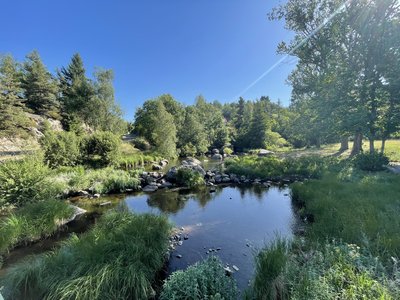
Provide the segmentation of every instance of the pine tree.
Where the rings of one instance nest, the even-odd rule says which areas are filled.
[[[5,56],[0,59],[0,134],[4,136],[8,136],[25,135],[30,124],[29,120],[24,113],[24,105],[22,96],[21,79],[21,73],[17,64],[11,56]]]
[[[73,55],[70,63],[67,68],[63,68],[58,73],[60,85],[62,108],[65,114],[69,115],[76,116],[83,121],[87,121],[92,113],[90,106],[90,100],[94,95],[94,90],[92,84],[86,77],[83,62],[79,54],[77,53]]]
[[[27,62],[24,63],[24,71],[22,83],[22,86],[24,90],[24,95],[26,99],[26,106],[34,112],[34,113],[57,119],[59,118],[59,104],[57,97],[58,87],[53,77],[46,69],[40,58],[38,52],[34,51],[27,56]]]

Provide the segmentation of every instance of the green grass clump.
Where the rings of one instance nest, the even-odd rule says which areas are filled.
[[[55,185],[51,184],[48,177],[51,174],[49,168],[43,164],[40,154],[36,157],[32,155],[20,160],[10,160],[0,165],[0,207],[6,205],[23,206],[24,204],[54,197],[59,191]]]
[[[258,253],[255,258],[255,276],[252,285],[251,292],[248,293],[247,297],[253,299],[271,300],[274,299],[288,299],[286,287],[284,283],[283,273],[285,270],[288,258],[288,247],[286,241],[278,239],[270,245]]]
[[[72,191],[86,190],[90,190],[94,193],[112,193],[123,192],[127,189],[137,189],[140,183],[137,172],[131,171],[118,170],[111,167],[95,170],[86,170],[79,168],[77,168],[66,173],[59,174],[59,178],[64,178],[68,186],[68,189]]]
[[[238,299],[238,291],[234,280],[226,275],[220,260],[215,257],[210,257],[204,261],[191,266],[186,271],[177,271],[173,273],[164,284],[160,299],[163,300],[168,300],[172,299],[179,300],[192,299],[190,300],[213,299]]]
[[[27,204],[23,208],[19,209],[14,213],[0,220],[0,253],[3,253],[11,249],[18,244],[28,243],[50,235],[58,229],[62,220],[71,217],[73,213],[73,208],[63,201],[50,200]]]
[[[198,186],[203,185],[205,184],[204,177],[198,172],[194,170],[187,168],[180,168],[177,172],[176,179],[179,184],[192,188]]]
[[[268,157],[246,156],[227,160],[225,163],[228,173],[233,173],[239,175],[244,175],[253,178],[270,178],[293,177],[310,177],[317,178],[321,176],[331,162],[327,158],[323,158],[316,156],[308,156],[296,158],[289,158],[281,159],[274,156]]]
[[[139,153],[135,153],[123,154],[118,158],[114,164],[115,167],[120,169],[129,170],[137,168],[142,168],[154,162],[159,162],[164,159],[163,157],[154,153],[149,153],[137,152]]]
[[[302,211],[306,214],[313,216],[314,221],[307,231],[308,237],[314,240],[323,241],[327,238],[339,238],[348,243],[352,243],[369,247],[374,254],[388,259],[392,256],[400,257],[400,220],[398,216],[400,209],[400,176],[383,172],[379,173],[356,173],[351,176],[331,175],[319,180],[314,180],[301,184],[293,184],[292,191],[294,200],[303,205]]]
[[[80,236],[73,236],[59,249],[51,253],[38,256],[28,262],[17,265],[8,272],[3,282],[4,288],[4,296],[8,299],[89,299],[148,299],[154,297],[155,293],[153,288],[156,278],[156,273],[164,266],[170,231],[170,224],[165,217],[147,214],[141,215],[135,215],[128,212],[110,212],[102,217],[92,230]]]

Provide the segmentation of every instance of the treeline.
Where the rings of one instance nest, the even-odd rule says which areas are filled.
[[[18,62],[10,55],[0,56],[0,136],[16,136],[26,134],[32,125],[26,113],[31,113],[61,121],[64,129],[78,133],[86,126],[94,130],[110,131],[119,134],[126,132],[127,124],[122,118],[122,111],[115,101],[113,83],[114,76],[112,70],[96,69],[94,73],[94,79],[88,79],[83,62],[79,54],[74,54],[69,65],[58,69],[55,75],[48,71],[37,51],[30,53],[23,62]]]
[[[369,138],[370,152],[374,152],[374,140],[383,139],[381,152],[384,152],[385,140],[400,129],[400,4],[398,0],[368,0],[350,1],[328,0],[290,0],[276,9],[270,15],[271,20],[284,19],[287,28],[295,33],[293,40],[288,43],[282,42],[278,48],[278,52],[295,56],[298,60],[297,66],[288,78],[293,88],[292,97],[292,109],[298,112],[296,118],[298,137],[316,146],[342,136],[342,150],[348,148],[347,140],[350,136],[354,137],[353,155],[361,151],[363,137]]]
[[[291,122],[295,113],[289,108],[285,108],[279,103],[274,103],[267,96],[255,101],[245,100],[241,97],[238,102],[222,104],[218,101],[208,102],[201,96],[197,97],[194,105],[185,106],[167,94],[154,99],[148,100],[136,111],[133,131],[137,136],[133,143],[139,148],[146,149],[152,147],[162,154],[168,156],[175,156],[202,155],[214,149],[222,150],[226,154],[248,150],[264,148],[273,149],[289,145],[292,143],[303,146],[303,142],[297,140],[292,128],[296,125]]]

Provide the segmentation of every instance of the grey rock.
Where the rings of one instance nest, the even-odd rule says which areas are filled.
[[[211,159],[216,160],[222,160],[223,158],[224,157],[220,154],[214,154],[211,158]]]
[[[149,185],[145,186],[142,190],[145,192],[156,192],[154,191],[158,190],[158,186],[156,185]]]

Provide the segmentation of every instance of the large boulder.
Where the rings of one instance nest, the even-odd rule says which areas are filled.
[[[149,185],[145,186],[142,190],[144,192],[156,192],[154,191],[158,190],[158,186],[154,184]]]
[[[188,165],[190,166],[201,165],[201,161],[200,161],[197,159],[192,157],[188,157],[186,158],[182,161],[182,165]]]
[[[212,150],[212,154],[218,154],[221,152],[219,150],[215,148],[215,149]]]
[[[269,150],[263,149],[261,149],[260,151],[259,149],[258,156],[267,156],[275,154],[274,152]]]
[[[216,160],[222,160],[223,158],[224,157],[220,154],[214,154],[211,158],[211,159]]]

